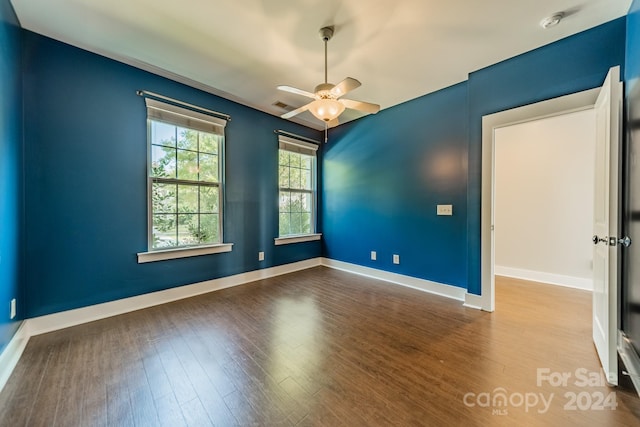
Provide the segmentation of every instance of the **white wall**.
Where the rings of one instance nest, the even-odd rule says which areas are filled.
[[[593,194],[595,147],[595,117],[592,109],[496,129],[495,134],[495,274],[588,289],[592,289],[592,242]]]

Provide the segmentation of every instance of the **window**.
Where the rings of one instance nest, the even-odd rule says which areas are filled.
[[[294,241],[318,240],[315,224],[316,216],[316,155],[317,145],[285,137],[280,135],[279,140],[279,239],[276,239],[276,244],[293,243],[292,238],[303,236],[311,236],[311,238],[298,239]]]
[[[208,247],[223,244],[222,226],[223,204],[224,133],[226,120],[173,105],[146,98],[148,122],[149,160],[148,170],[149,242],[149,252]],[[212,251],[169,256],[173,258],[221,251]]]

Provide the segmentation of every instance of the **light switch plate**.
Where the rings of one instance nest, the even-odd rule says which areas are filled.
[[[452,216],[453,214],[453,207],[450,203],[449,205],[437,205],[437,215],[442,216]]]

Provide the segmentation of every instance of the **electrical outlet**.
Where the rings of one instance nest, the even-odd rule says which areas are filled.
[[[437,215],[452,216],[453,214],[453,209],[452,205],[448,204],[450,205],[437,205]]]
[[[258,255],[258,260],[260,261],[264,261],[265,257],[265,253],[262,251],[260,251]]]
[[[371,251],[371,260],[377,260],[377,255],[376,251]]]
[[[399,255],[395,254],[393,256],[393,263],[396,264],[400,264],[400,260]]]
[[[16,300],[15,298],[11,300],[10,307],[10,319],[14,319],[16,316]]]

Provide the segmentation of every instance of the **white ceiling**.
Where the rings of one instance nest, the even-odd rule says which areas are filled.
[[[289,85],[313,92],[314,87],[323,81],[323,45],[317,31],[323,26],[335,25],[335,35],[329,43],[329,81],[335,83],[348,76],[359,79],[363,85],[346,97],[380,104],[384,109],[465,80],[468,73],[624,15],[628,12],[631,0],[269,0],[11,0],[22,27],[82,48],[174,79],[276,115],[286,112],[272,105],[277,100],[296,108],[306,103],[307,98],[278,91],[277,85]],[[538,25],[542,18],[562,10],[568,16],[556,27],[545,30]],[[307,112],[293,120],[318,129],[324,125]],[[339,118],[344,122],[361,116],[349,110]]]

